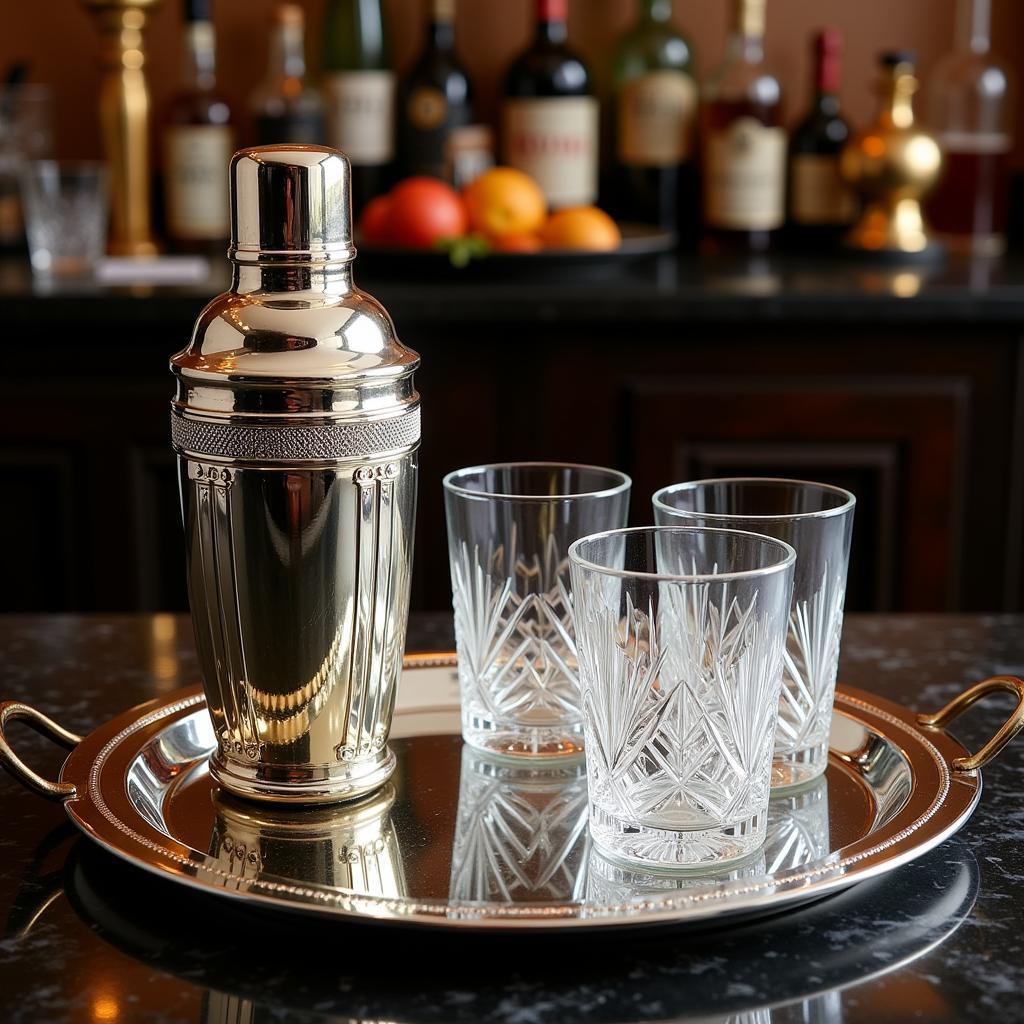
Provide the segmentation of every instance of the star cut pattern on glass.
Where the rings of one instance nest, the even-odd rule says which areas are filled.
[[[593,803],[604,812],[639,829],[689,831],[695,851],[710,857],[721,841],[713,832],[724,824],[740,822],[763,810],[768,798],[770,756],[780,681],[781,640],[759,612],[756,593],[746,605],[729,596],[727,586],[714,586],[724,603],[712,600],[712,587],[679,587],[663,583],[657,602],[638,609],[626,594],[624,615],[619,617],[618,591],[578,601],[577,630],[587,735],[588,765]],[[637,837],[633,854],[656,858],[662,843],[667,847],[679,840],[676,835]]]
[[[827,742],[841,642],[845,588],[845,582],[830,572],[826,562],[819,586],[808,601],[795,601],[790,617],[787,645],[784,654],[784,668],[779,720],[775,746],[776,753],[785,755]]]
[[[579,694],[568,578],[568,561],[558,550],[553,537],[549,537],[540,556],[526,557],[516,553],[515,534],[508,550],[499,545],[484,562],[477,547],[463,543],[453,566],[453,603],[459,652],[459,671],[469,699],[496,721],[536,721],[579,718]]]

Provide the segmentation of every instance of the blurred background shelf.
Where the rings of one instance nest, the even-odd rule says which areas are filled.
[[[387,304],[405,341],[425,357],[417,381],[424,398],[422,477],[413,603],[420,611],[448,607],[449,589],[440,479],[447,470],[485,460],[551,457],[618,466],[634,476],[633,522],[650,522],[649,494],[671,480],[735,474],[791,475],[841,484],[860,497],[847,603],[851,610],[1015,610],[1024,607],[1024,260],[952,262],[932,274],[774,256],[734,262],[665,257],[599,281],[573,276],[537,282],[422,283],[358,277],[359,284]],[[6,372],[0,385],[0,464],[5,478],[0,527],[6,537],[0,610],[170,610],[186,608],[177,488],[168,436],[169,356],[184,345],[198,310],[228,279],[185,287],[41,286],[20,261],[0,262],[0,311]],[[89,350],[111,356],[98,364]]]

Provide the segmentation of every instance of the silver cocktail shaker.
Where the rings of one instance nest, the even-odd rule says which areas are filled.
[[[178,459],[190,602],[197,649],[218,743],[209,771],[227,790],[250,798],[315,803],[354,799],[384,784],[396,764],[387,742],[402,659],[408,610],[420,432],[419,398],[412,381],[419,357],[399,343],[386,310],[353,285],[349,161],[334,149],[298,145],[260,147],[235,153],[230,166],[233,285],[200,313],[189,346],[171,360],[178,391],[172,403],[172,440]]]

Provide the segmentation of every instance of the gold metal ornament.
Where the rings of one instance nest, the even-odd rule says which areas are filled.
[[[845,240],[847,248],[880,255],[910,258],[938,256],[943,251],[941,245],[932,239],[922,211],[921,200],[936,183],[942,168],[942,152],[935,138],[914,123],[913,97],[918,88],[913,56],[905,53],[888,53],[881,57],[883,71],[879,87],[881,105],[875,125],[851,138],[842,151],[840,165],[841,176],[859,193],[863,201],[863,212]]]
[[[94,16],[102,34],[101,49],[102,78],[99,101],[100,122],[105,156],[109,168],[111,224],[109,251],[115,255],[143,256],[156,254],[157,248],[152,236],[149,143],[150,100],[144,72],[145,55],[143,29],[149,12],[156,8],[161,0],[83,0],[83,4]]]

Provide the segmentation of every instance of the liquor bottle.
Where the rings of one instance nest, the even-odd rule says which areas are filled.
[[[319,92],[305,82],[306,66],[303,9],[298,4],[286,3],[275,8],[271,37],[267,76],[255,95],[253,104],[258,145],[293,143],[318,144],[323,143],[324,131],[323,104]]]
[[[502,148],[505,162],[531,175],[539,184],[552,207],[592,204],[597,197],[598,131],[598,107],[586,66],[566,45],[568,0],[536,0],[537,29],[531,46],[513,62],[506,76],[502,114]]]
[[[693,160],[698,91],[693,71],[691,44],[671,24],[672,0],[640,0],[640,18],[620,40],[613,55],[613,81],[615,96],[615,134],[618,192],[623,198],[622,213],[629,218],[676,230],[680,225],[681,208],[687,213],[693,211],[696,180]],[[686,216],[688,228],[693,216]]]
[[[835,245],[856,218],[856,201],[852,192],[839,175],[839,155],[850,134],[849,126],[840,113],[839,95],[841,73],[842,37],[836,29],[823,29],[816,37],[814,43],[814,95],[810,109],[795,131],[790,146],[789,214],[791,239],[799,246]]]
[[[723,63],[707,83],[701,126],[704,176],[703,209],[705,225],[712,240],[758,252],[768,248],[774,233],[785,221],[786,134],[781,124],[781,91],[778,81],[763,68],[763,40],[765,24],[765,0],[735,0],[735,16]]]
[[[470,82],[454,51],[454,30],[455,0],[430,0],[430,17],[424,50],[401,87],[398,106],[398,137],[399,161],[403,173],[432,175],[438,177],[447,177],[446,146],[453,130],[471,123],[472,114]]]
[[[952,248],[995,255],[1004,250],[1008,192],[1008,159],[1012,144],[1011,82],[1008,64],[991,52],[990,0],[961,0],[958,6],[958,38],[955,50],[942,59],[933,72],[929,93],[928,122],[944,150],[946,170],[926,207],[932,225]]]
[[[390,65],[381,0],[330,0],[327,9],[325,31],[325,74],[324,83],[328,112],[328,144],[345,152],[351,162],[353,203],[357,211],[371,198],[387,189],[395,153],[395,77]]]
[[[226,169],[236,146],[230,108],[216,89],[215,58],[215,33],[211,18],[210,0],[184,0],[183,82],[181,91],[168,104],[163,140],[163,172],[165,229],[171,246],[180,251],[209,251],[226,247],[229,231],[229,202]]]

